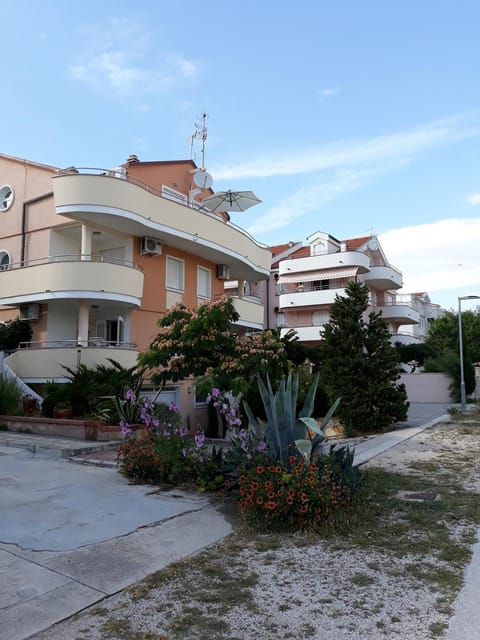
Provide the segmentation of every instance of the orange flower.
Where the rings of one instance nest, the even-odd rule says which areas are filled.
[[[265,488],[267,489],[271,489],[273,485],[274,484],[270,481],[266,481],[268,482],[265,482]]]
[[[268,498],[273,499],[275,497],[275,493],[272,491],[271,490],[268,494]]]
[[[240,483],[244,483],[246,481],[246,477],[242,475],[241,477],[240,475],[239,481]]]
[[[259,486],[257,482],[251,482],[250,484],[250,488],[252,491],[256,491],[257,490]]]
[[[261,474],[265,471],[264,470],[263,466],[257,466],[256,468],[256,472],[259,474]]]
[[[291,505],[294,502],[292,497],[287,497],[287,504]]]
[[[264,500],[263,501],[263,497],[259,496],[256,501],[259,505],[263,504]]]
[[[300,510],[302,514],[303,513],[306,513],[308,509],[309,508],[305,505],[302,505]]]
[[[277,496],[282,496],[283,494],[283,489],[279,489],[277,492]]]
[[[265,505],[267,509],[272,510],[276,508],[277,505],[278,504],[273,501],[270,501],[265,504]]]
[[[307,502],[308,500],[308,496],[303,492],[300,493],[300,498],[302,502]]]

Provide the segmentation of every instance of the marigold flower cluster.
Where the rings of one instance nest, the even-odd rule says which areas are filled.
[[[302,458],[290,457],[290,471],[277,464],[273,464],[267,456],[257,456],[255,460],[256,464],[249,469],[239,478],[240,488],[239,506],[246,521],[265,529],[301,529],[318,525],[324,521],[332,510],[350,501],[352,493],[330,467],[327,458],[317,464],[307,462]]]

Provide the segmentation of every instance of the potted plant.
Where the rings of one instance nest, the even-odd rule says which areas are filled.
[[[38,412],[38,403],[36,398],[27,394],[22,397],[22,403],[23,411],[25,416],[35,416]]]
[[[72,419],[73,415],[73,410],[72,405],[70,401],[60,401],[54,406],[53,413],[53,417],[57,419]]]

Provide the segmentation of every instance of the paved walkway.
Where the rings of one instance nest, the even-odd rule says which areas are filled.
[[[176,490],[162,492],[150,487],[131,485],[112,468],[102,468],[98,465],[114,467],[116,443],[88,443],[65,439],[0,432],[0,592],[0,640],[27,640],[39,632],[181,558],[192,554],[223,539],[233,528],[232,520],[207,496],[187,494]],[[446,405],[411,406],[408,421],[390,433],[368,438],[356,444],[356,461],[361,464],[445,418]],[[472,611],[477,609],[476,598],[480,581],[480,551],[478,545],[467,575],[467,582],[450,627],[448,640],[477,640],[478,620],[472,628]],[[73,464],[67,459],[72,456],[76,461],[91,462],[94,466]]]

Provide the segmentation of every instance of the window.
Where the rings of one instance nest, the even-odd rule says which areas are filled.
[[[321,326],[325,324],[325,323],[329,321],[329,312],[327,311],[315,311],[313,312],[312,313],[312,326]]]
[[[211,299],[211,271],[203,267],[197,266],[197,296],[200,298]]]
[[[208,394],[208,390],[201,391],[203,392],[198,391],[196,385],[194,388],[194,407],[204,407],[208,405],[207,398]]]
[[[286,317],[284,313],[278,313],[276,316],[276,326],[279,327],[285,327],[286,325]]]
[[[11,263],[11,260],[9,254],[5,251],[0,251],[0,270],[5,270],[9,268]]]
[[[8,185],[0,186],[0,212],[6,211],[12,206],[14,199],[14,192],[12,188]]]
[[[166,262],[166,285],[167,289],[173,289],[179,291],[184,291],[184,264],[183,260],[178,259],[168,256],[167,255]]]

